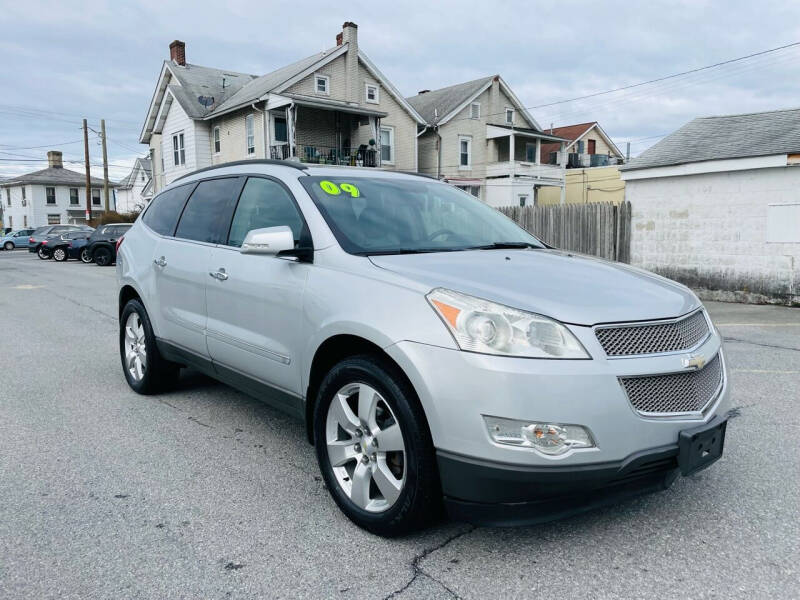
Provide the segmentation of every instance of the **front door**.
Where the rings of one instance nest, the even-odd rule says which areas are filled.
[[[302,314],[303,295],[310,265],[269,255],[240,254],[239,250],[247,233],[254,229],[284,225],[292,229],[297,244],[308,233],[304,222],[288,190],[274,179],[250,177],[244,187],[236,208],[227,241],[211,251],[211,271],[217,275],[210,277],[206,293],[208,309],[207,340],[210,355],[216,366],[250,377],[296,397],[301,395],[299,355],[303,340]]]

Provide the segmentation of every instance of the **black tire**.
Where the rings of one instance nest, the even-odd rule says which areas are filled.
[[[352,522],[375,534],[388,537],[403,535],[426,526],[440,517],[442,501],[434,448],[424,413],[414,390],[396,366],[383,358],[367,355],[348,358],[334,366],[321,383],[314,408],[314,440],[319,467],[329,492],[339,507]],[[389,405],[402,432],[405,446],[405,486],[393,506],[380,513],[369,512],[354,504],[341,487],[333,472],[327,450],[326,423],[328,409],[335,394],[343,387],[352,383],[365,383],[373,387]]]
[[[120,356],[124,375],[131,389],[140,394],[147,395],[158,394],[173,387],[178,376],[180,367],[176,364],[165,359],[160,355],[147,311],[138,299],[131,299],[125,306],[120,317],[119,336],[119,342]],[[134,312],[138,314],[144,333],[145,340],[146,360],[143,378],[138,381],[133,377],[126,366],[125,327],[129,317]]]
[[[5,250],[10,251],[14,249],[15,247],[14,243],[10,241],[6,241],[8,242],[5,242],[4,247]]]
[[[91,254],[89,252],[87,248],[85,248],[81,250],[80,259],[84,264],[89,264],[93,262],[93,258]]]
[[[109,248],[101,246],[94,251],[93,256],[94,263],[102,267],[111,265],[113,261],[112,251]]]
[[[52,257],[55,261],[60,262],[66,261],[68,257],[67,249],[63,247],[58,247],[52,250]]]
[[[51,254],[47,248],[46,246],[40,245],[37,250],[37,256],[42,260],[48,260],[51,258]]]

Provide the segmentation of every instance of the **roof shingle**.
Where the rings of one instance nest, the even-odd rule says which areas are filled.
[[[434,124],[442,119],[493,79],[494,75],[424,93],[406,99],[428,124]]]

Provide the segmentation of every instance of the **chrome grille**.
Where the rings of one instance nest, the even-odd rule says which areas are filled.
[[[633,406],[640,414],[659,415],[700,412],[715,398],[722,382],[723,374],[722,364],[718,353],[703,369],[689,372],[648,376],[624,377],[618,378]]]
[[[607,356],[626,356],[681,351],[694,347],[699,342],[706,337],[709,331],[707,322],[702,309],[684,318],[664,323],[654,323],[635,325],[600,327],[595,330],[595,334]]]

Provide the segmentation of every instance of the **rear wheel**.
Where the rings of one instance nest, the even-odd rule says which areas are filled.
[[[87,248],[83,248],[80,254],[80,259],[83,263],[88,264],[94,261],[93,260],[93,259]]]
[[[110,249],[105,247],[100,247],[95,250],[93,257],[96,264],[100,266],[109,266],[112,262],[112,254]]]
[[[39,258],[43,260],[47,260],[51,258],[51,254],[47,248],[41,244],[37,250],[37,254]]]
[[[169,388],[175,381],[179,372],[179,366],[163,358],[160,354],[147,312],[139,300],[133,298],[125,305],[120,320],[119,342],[121,361],[125,377],[130,387],[138,393],[147,395],[159,393]]]
[[[61,247],[58,247],[52,251],[52,256],[55,261],[62,262],[67,260],[67,252],[65,248]]]
[[[7,241],[6,243],[5,241],[4,248],[5,250],[9,251],[13,250],[15,246],[13,242],[9,241]]]
[[[391,536],[402,535],[426,525],[440,514],[441,496],[433,446],[423,412],[412,388],[394,365],[377,357],[359,356],[343,360],[328,373],[321,384],[315,407],[314,434],[318,462],[328,489],[340,509],[356,524],[378,535]]]

